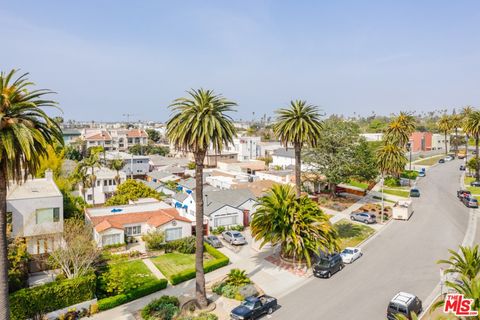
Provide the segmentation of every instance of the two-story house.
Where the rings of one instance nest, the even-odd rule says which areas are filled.
[[[7,193],[7,219],[11,224],[11,237],[24,237],[27,245],[27,250],[31,255],[43,254],[51,252],[62,244],[63,222],[63,198],[62,194],[54,182],[52,172],[47,170],[45,178],[39,179],[30,179],[21,184],[11,184]]]
[[[117,172],[106,167],[94,168],[94,174],[96,178],[95,185],[92,189],[92,187],[85,189],[85,201],[89,204],[102,204],[106,202],[110,197],[112,197],[118,185],[126,180],[126,174],[120,170],[119,174],[120,180],[118,184],[116,177],[117,177]],[[80,194],[82,194],[81,186],[79,186],[80,190]],[[91,169],[89,172],[91,173]]]
[[[122,170],[126,175],[131,177],[138,178],[144,178],[149,173],[150,169],[150,160],[149,156],[145,155],[135,155],[124,152],[106,152],[106,159],[109,160],[118,159],[122,159],[124,163]]]

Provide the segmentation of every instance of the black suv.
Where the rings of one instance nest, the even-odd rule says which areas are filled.
[[[324,278],[329,278],[335,273],[343,269],[344,268],[344,264],[341,257],[339,253],[335,253],[330,255],[324,256],[319,258],[318,262],[314,264],[313,268],[313,272],[314,276]]]

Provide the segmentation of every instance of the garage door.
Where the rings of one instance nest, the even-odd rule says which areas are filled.
[[[235,225],[239,224],[238,219],[238,215],[230,215],[228,216],[215,217],[214,220],[214,227],[224,226]]]

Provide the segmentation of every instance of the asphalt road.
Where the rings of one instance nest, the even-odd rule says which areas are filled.
[[[386,308],[391,298],[400,290],[415,294],[423,301],[429,296],[439,281],[439,266],[435,262],[448,256],[447,248],[456,248],[462,243],[468,223],[469,210],[456,198],[456,191],[459,186],[460,174],[458,167],[462,162],[458,160],[439,165],[429,170],[426,177],[421,179],[417,185],[421,191],[421,198],[414,200],[414,212],[409,221],[393,221],[374,239],[363,247],[364,256],[329,279],[311,278],[306,284],[279,299],[280,309],[273,314],[272,319],[343,319],[347,320],[358,319],[363,320],[386,319]]]

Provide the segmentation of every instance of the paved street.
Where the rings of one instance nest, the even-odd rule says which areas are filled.
[[[272,319],[364,319],[368,320],[385,319],[387,305],[391,297],[399,291],[407,291],[417,295],[425,301],[439,281],[439,266],[434,262],[439,259],[448,257],[447,249],[456,247],[462,243],[468,223],[469,211],[456,199],[456,191],[459,185],[460,174],[458,167],[461,162],[457,160],[434,167],[427,172],[427,177],[420,180],[418,185],[422,193],[421,198],[414,200],[414,214],[408,222],[393,221],[375,238],[364,246],[364,256],[328,280],[312,278],[304,285],[279,297],[279,303],[282,307],[273,314]]]

